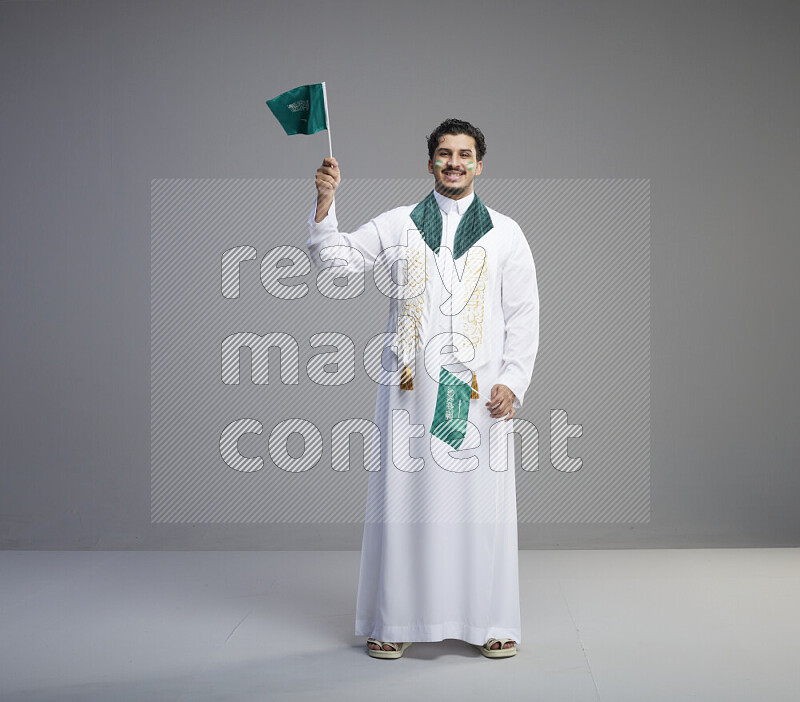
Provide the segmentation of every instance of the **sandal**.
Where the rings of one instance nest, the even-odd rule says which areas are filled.
[[[515,643],[513,639],[507,638],[502,638],[498,639],[494,638],[490,638],[483,646],[478,647],[480,651],[485,657],[492,658],[503,658],[513,656],[517,654],[516,645],[506,648],[502,648],[506,643],[511,642]],[[499,642],[501,648],[495,649],[489,648],[496,642]]]
[[[376,658],[392,659],[402,657],[406,649],[410,646],[412,642],[404,642],[400,643],[388,642],[383,642],[373,638],[369,638],[367,644],[372,643],[378,645],[380,649],[374,649],[367,647],[367,651],[369,655]],[[392,646],[394,650],[384,650],[383,646],[387,644]]]

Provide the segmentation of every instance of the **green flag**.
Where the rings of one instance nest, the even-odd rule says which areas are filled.
[[[444,367],[440,367],[439,389],[430,433],[457,450],[465,439],[472,387],[463,381],[448,371]]]
[[[288,135],[301,134],[310,135],[328,128],[327,112],[325,97],[324,84],[319,83],[297,87],[265,102],[281,124]]]

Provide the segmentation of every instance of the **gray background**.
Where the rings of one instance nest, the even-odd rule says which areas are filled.
[[[361,524],[150,524],[150,183],[153,178],[310,178],[327,148],[326,135],[286,138],[263,102],[296,84],[328,81],[334,150],[346,178],[413,178],[425,173],[424,135],[445,116],[462,116],[483,127],[489,144],[483,178],[649,178],[651,186],[651,522],[631,524],[520,524],[520,547],[596,547],[797,545],[800,536],[797,411],[798,287],[793,276],[798,254],[798,9],[789,2],[653,2],[413,3],[104,2],[0,3],[2,230],[2,484],[0,492],[0,548],[227,548],[280,549],[359,548]]]

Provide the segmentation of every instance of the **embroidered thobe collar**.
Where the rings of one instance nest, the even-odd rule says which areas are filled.
[[[413,209],[410,215],[426,245],[436,254],[441,244],[442,228],[442,219],[440,207],[446,212],[457,212],[462,215],[455,234],[453,257],[458,259],[485,234],[493,228],[493,223],[486,207],[474,192],[458,201],[448,198],[432,190],[430,194]]]

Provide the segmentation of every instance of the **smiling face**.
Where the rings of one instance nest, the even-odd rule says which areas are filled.
[[[428,160],[428,172],[434,175],[435,182],[434,187],[437,192],[452,199],[460,199],[470,194],[473,190],[473,179],[482,171],[482,161],[477,160],[475,138],[465,134],[445,134],[440,139],[438,145],[434,151],[433,158]]]

